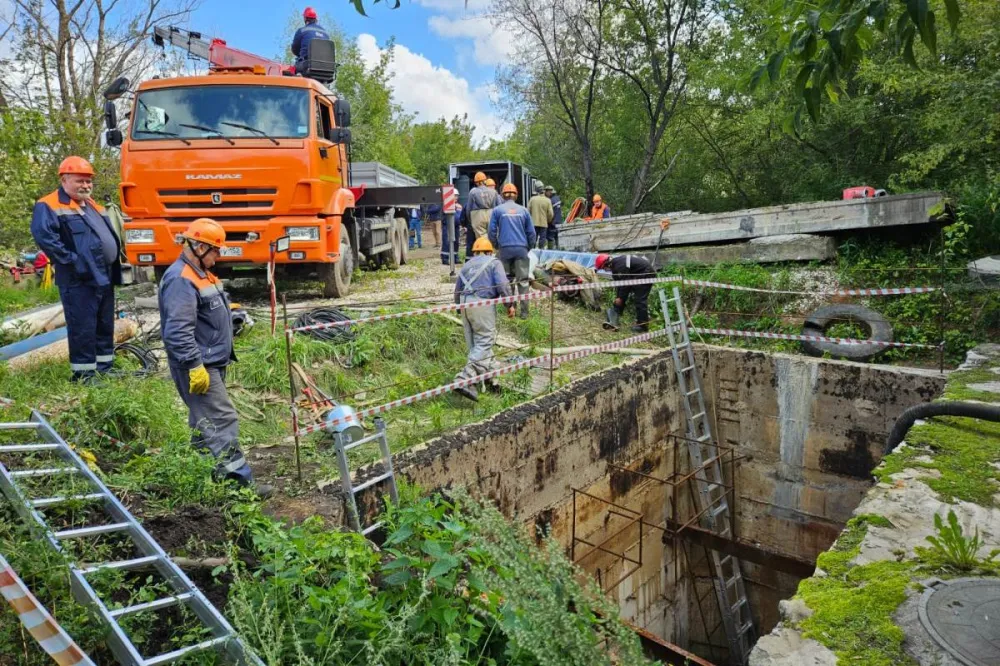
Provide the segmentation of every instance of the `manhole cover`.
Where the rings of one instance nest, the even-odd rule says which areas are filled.
[[[922,595],[919,612],[921,622],[938,644],[962,663],[971,666],[993,666],[1000,663],[1000,579],[978,578],[965,578],[949,581],[934,581]]]

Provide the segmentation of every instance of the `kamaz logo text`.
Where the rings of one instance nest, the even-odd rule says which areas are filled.
[[[233,174],[188,174],[185,176],[186,180],[236,180],[242,178],[242,174],[235,173]]]

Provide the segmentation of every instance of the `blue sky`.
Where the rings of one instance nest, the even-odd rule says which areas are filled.
[[[316,3],[312,5],[322,17],[333,16],[347,34],[356,36],[365,61],[374,62],[378,57],[380,48],[393,36],[396,41],[396,55],[391,71],[396,100],[409,112],[424,120],[467,114],[476,126],[479,139],[503,131],[506,125],[498,115],[490,99],[496,67],[506,59],[512,41],[481,14],[488,0],[470,0],[466,9],[465,0],[402,0],[399,9],[388,9],[384,1],[376,4],[366,0],[368,18],[357,14],[347,0],[335,0],[326,4]],[[189,27],[204,34],[222,38],[234,47],[269,56],[275,56],[281,52],[286,25],[293,14],[300,15],[305,6],[254,0],[243,0],[237,4],[229,0],[203,0],[192,16]]]

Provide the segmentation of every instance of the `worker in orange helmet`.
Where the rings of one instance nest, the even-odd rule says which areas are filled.
[[[225,382],[228,365],[235,360],[230,304],[221,282],[211,271],[224,248],[226,233],[220,224],[208,218],[200,218],[193,221],[181,235],[184,245],[181,255],[165,272],[160,282],[159,301],[162,336],[172,380],[189,411],[188,423],[193,432],[192,443],[197,449],[210,452],[216,460],[215,476],[218,480],[230,479],[243,486],[254,486],[252,472],[240,448],[238,415],[227,393]],[[257,493],[265,497],[273,491],[269,486],[257,485]]]
[[[529,292],[530,267],[529,250],[534,248],[537,238],[531,216],[528,210],[516,202],[518,192],[516,186],[507,182],[501,189],[505,202],[492,211],[488,228],[488,237],[493,246],[497,248],[499,258],[507,274],[516,278],[518,295],[525,295]],[[520,300],[519,315],[521,319],[528,319],[528,300]]]
[[[477,172],[474,177],[475,187],[470,190],[467,201],[466,212],[469,224],[473,231],[475,238],[486,237],[492,210],[502,203],[496,189],[488,186],[488,178],[484,172]]]
[[[114,321],[115,317],[114,286],[122,284],[122,243],[104,209],[93,200],[94,168],[84,157],[72,156],[63,160],[58,169],[60,185],[57,190],[38,200],[33,210],[31,232],[37,244],[54,264],[55,280],[63,306],[66,323],[72,380],[90,382],[96,375],[111,370],[114,359]]]
[[[291,49],[293,54],[296,58],[295,69],[298,73],[305,71],[305,64],[309,59],[309,50],[310,42],[314,39],[330,40],[330,33],[319,25],[317,12],[311,7],[307,7],[303,13],[304,25],[297,30],[293,38]]]
[[[592,201],[592,205],[590,215],[585,219],[592,220],[598,220],[612,217],[611,216],[611,211],[609,206],[605,203],[604,203],[600,194],[594,194]]]

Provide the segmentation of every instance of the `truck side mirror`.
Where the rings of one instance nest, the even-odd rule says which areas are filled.
[[[118,77],[104,90],[103,95],[106,100],[113,100],[119,98],[127,92],[129,88],[130,82],[127,77]]]
[[[338,97],[334,104],[334,112],[337,126],[341,128],[348,128],[351,124],[351,104],[345,99]]]
[[[123,135],[120,129],[114,128],[106,131],[105,134],[106,144],[111,147],[117,147],[122,145],[123,141]]]
[[[338,127],[331,130],[330,141],[335,144],[350,144],[352,137],[351,130],[347,128]]]
[[[117,128],[118,122],[116,107],[114,101],[109,99],[105,101],[104,108],[104,118],[107,129],[111,130]]]

